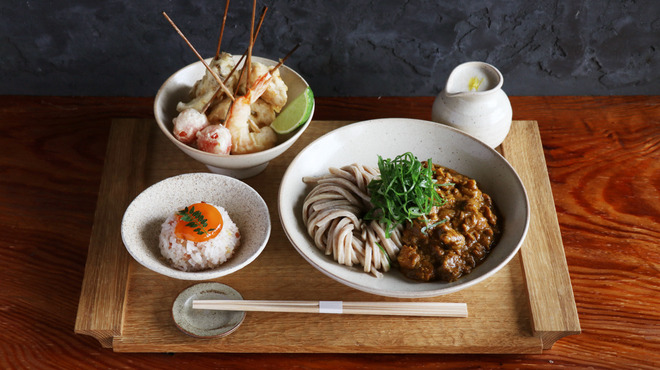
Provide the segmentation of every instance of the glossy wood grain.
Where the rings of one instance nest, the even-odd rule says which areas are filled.
[[[604,368],[651,368],[660,366],[660,126],[660,97],[511,97],[515,120],[537,119],[583,334],[563,338],[541,355],[430,355],[236,354],[121,354],[102,348],[96,340],[73,332],[111,121],[112,117],[152,117],[152,99],[117,98],[1,97],[0,102],[0,220],[0,285],[0,368],[26,368],[160,368],[166,366],[283,368],[287,367],[318,368],[359,367],[397,368],[406,367],[525,367],[590,366]],[[412,98],[317,98],[316,120],[358,120],[383,117],[408,117],[429,119],[433,97]]]

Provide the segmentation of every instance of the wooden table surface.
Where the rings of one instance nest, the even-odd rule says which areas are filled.
[[[538,120],[582,331],[581,335],[565,337],[540,355],[375,355],[319,354],[125,354],[102,348],[94,338],[74,334],[74,326],[111,119],[119,117],[152,118],[152,98],[2,97],[0,104],[0,235],[0,368],[160,368],[166,366],[278,368],[286,367],[307,368],[375,367],[382,368],[479,367],[529,367],[660,368],[660,96],[615,97],[511,97],[515,120]],[[316,120],[358,120],[387,117],[430,118],[433,97],[389,98],[317,98]]]

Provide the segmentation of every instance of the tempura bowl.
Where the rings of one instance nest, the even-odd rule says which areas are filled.
[[[245,154],[222,155],[205,152],[183,143],[176,139],[172,133],[173,129],[172,121],[178,114],[176,107],[178,103],[182,101],[186,102],[190,100],[188,94],[195,82],[202,78],[206,70],[204,65],[199,61],[186,66],[168,78],[158,91],[154,103],[154,113],[157,124],[166,137],[184,153],[207,166],[210,171],[240,179],[255,176],[264,170],[269,162],[283,153],[302,135],[311,122],[314,111],[314,106],[309,118],[299,127],[291,133],[284,135],[278,135],[278,142],[274,147],[260,152]],[[286,106],[310,86],[298,73],[283,64],[279,69],[280,74],[288,89],[288,98]],[[268,66],[275,66],[278,62],[268,59],[253,56],[252,60]],[[240,57],[234,56],[236,61]],[[211,59],[205,61],[210,64]]]

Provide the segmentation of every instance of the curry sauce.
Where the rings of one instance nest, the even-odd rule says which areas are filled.
[[[397,257],[399,269],[408,278],[421,281],[454,281],[473,270],[488,254],[499,238],[501,231],[501,221],[496,214],[496,210],[490,196],[480,191],[476,181],[451,169],[433,164],[433,175],[438,184],[446,184],[436,189],[445,200],[443,205],[434,207],[428,215],[416,219],[406,225],[402,235],[402,247]]]

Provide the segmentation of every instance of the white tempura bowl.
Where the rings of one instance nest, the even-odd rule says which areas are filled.
[[[187,155],[204,164],[213,172],[241,179],[257,175],[264,170],[270,161],[285,152],[298,139],[311,123],[314,111],[314,106],[307,121],[291,133],[284,135],[278,135],[278,143],[272,148],[256,153],[232,155],[222,155],[205,152],[192,147],[177,140],[172,133],[173,126],[172,119],[178,115],[176,108],[179,101],[189,101],[188,94],[195,82],[203,77],[207,68],[199,61],[181,69],[168,78],[157,92],[154,103],[154,113],[157,124],[168,139]],[[309,85],[298,73],[283,64],[279,69],[282,78],[288,88],[288,101],[284,108],[298,96],[304,92]],[[268,66],[275,66],[278,62],[268,59],[253,56],[252,60]],[[235,60],[239,60],[240,56],[234,56]],[[205,61],[210,64],[211,59]]]

